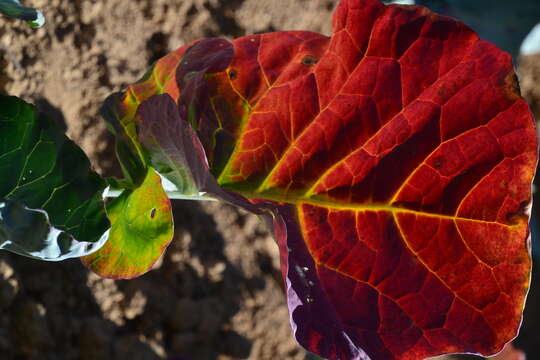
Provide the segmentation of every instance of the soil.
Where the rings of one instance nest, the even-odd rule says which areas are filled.
[[[91,273],[77,260],[54,263],[39,262],[4,252],[0,252],[0,359],[78,359],[87,360],[110,359],[150,360],[157,359],[211,360],[218,359],[304,359],[309,355],[296,344],[291,333],[279,269],[277,246],[257,218],[224,204],[175,201],[174,208],[176,229],[174,241],[163,258],[150,273],[134,280],[116,281],[100,278]],[[112,150],[112,140],[98,114],[101,102],[112,92],[121,90],[141,77],[151,63],[168,52],[196,38],[217,36],[229,38],[260,32],[301,29],[330,34],[330,16],[337,0],[85,0],[70,1],[49,0],[27,0],[24,4],[42,9],[48,22],[45,27],[35,30],[21,22],[0,18],[0,92],[19,96],[32,102],[66,128],[68,135],[84,149],[98,172],[105,175],[119,174]],[[540,56],[525,58],[521,70],[523,92],[540,115]],[[538,342],[538,307],[528,306],[525,324],[518,345],[530,352]],[[533,289],[529,303],[536,304],[538,297]]]
[[[5,252],[0,252],[0,359],[81,360],[115,359],[145,360],[162,359],[208,360],[219,359],[304,359],[306,352],[297,345],[291,333],[279,267],[277,246],[257,218],[226,205],[186,201],[174,203],[176,231],[174,241],[154,271],[132,281],[117,281],[102,279],[91,273],[77,260],[55,263],[46,263],[24,258]],[[66,128],[68,136],[78,143],[89,156],[96,170],[105,175],[119,175],[112,148],[112,140],[98,114],[101,103],[112,92],[121,90],[141,77],[153,61],[184,44],[200,37],[236,37],[252,33],[286,29],[305,29],[330,34],[330,16],[336,0],[118,0],[96,1],[27,0],[24,4],[41,9],[48,20],[45,27],[35,30],[21,22],[0,18],[0,92],[18,96],[32,102]]]

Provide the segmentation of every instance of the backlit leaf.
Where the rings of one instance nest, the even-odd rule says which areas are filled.
[[[138,110],[139,138],[148,153],[149,160],[160,174],[166,177],[177,187],[177,191],[187,195],[197,194],[205,188],[208,182],[213,180],[209,172],[204,151],[195,133],[186,121],[182,121],[176,104],[168,94],[154,96],[141,104]]]
[[[510,55],[483,41],[465,25],[419,6],[385,5],[376,0],[342,0],[334,15],[332,37],[306,32],[280,32],[247,36],[229,42],[213,39],[198,41],[159,60],[144,81],[130,87],[120,99],[121,120],[144,155],[158,152],[155,145],[167,139],[163,130],[149,145],[144,120],[137,120],[138,106],[148,105],[146,119],[159,128],[176,116],[190,123],[207,155],[209,170],[226,193],[238,195],[233,202],[241,206],[248,201],[272,224],[279,248],[293,330],[298,341],[309,350],[330,359],[421,359],[439,354],[459,352],[494,354],[517,334],[530,278],[529,229],[530,190],[537,159],[537,143],[533,119],[525,101],[521,98]],[[165,93],[177,103],[178,114],[164,116],[153,95]],[[193,165],[181,159],[177,165],[190,173]],[[169,146],[176,158],[181,147]]]
[[[80,148],[66,137],[54,123],[36,111],[34,107],[15,97],[0,95],[0,248],[8,250],[27,256],[54,261],[72,257],[78,257],[97,250],[107,238],[108,222],[101,197],[106,184],[96,173],[91,170],[89,160]]]
[[[170,202],[161,185],[161,178],[150,167],[142,184],[134,190],[125,190],[119,197],[107,203],[107,213],[112,225],[108,241],[96,252],[81,259],[93,271],[104,277],[113,278],[131,278],[145,274],[159,258],[172,239],[173,233],[172,211]]]

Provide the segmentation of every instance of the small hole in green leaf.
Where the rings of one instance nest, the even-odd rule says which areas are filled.
[[[310,55],[305,55],[302,60],[302,64],[306,66],[312,66],[318,63],[319,59],[315,57]]]
[[[154,208],[153,207],[150,214],[150,218],[153,219],[154,219],[154,218],[156,214],[156,209]]]

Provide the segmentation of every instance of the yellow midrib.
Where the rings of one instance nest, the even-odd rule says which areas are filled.
[[[478,219],[467,218],[458,216],[432,213],[414,210],[394,206],[390,204],[374,203],[352,203],[340,202],[332,199],[316,198],[316,199],[297,196],[290,196],[279,194],[263,192],[251,192],[234,189],[235,192],[249,199],[257,199],[290,204],[297,206],[305,205],[309,205],[339,210],[360,211],[382,211],[394,214],[400,213],[405,214],[412,214],[425,217],[433,217],[441,219],[465,221],[492,224],[496,224],[511,228],[520,226],[522,224],[507,224],[495,221],[489,221]]]

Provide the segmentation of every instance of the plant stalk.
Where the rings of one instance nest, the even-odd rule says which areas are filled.
[[[216,199],[208,196],[202,193],[195,195],[188,195],[173,191],[166,191],[167,196],[171,199],[180,200],[206,201],[219,201]],[[106,188],[103,194],[103,198],[115,198],[120,196],[124,189],[118,189]]]

